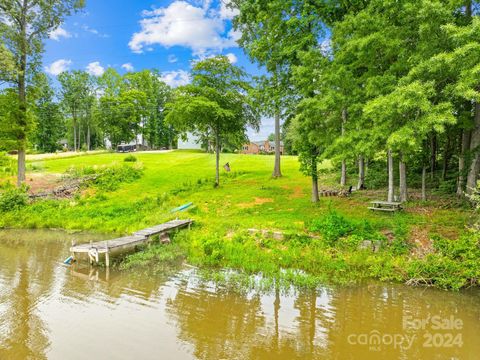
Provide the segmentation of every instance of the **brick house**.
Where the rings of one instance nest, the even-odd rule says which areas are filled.
[[[275,152],[275,142],[266,140],[267,141],[262,141],[252,142],[243,145],[241,150],[240,152],[244,154],[271,154]],[[280,153],[283,154],[284,150],[284,145],[282,141],[280,143]]]

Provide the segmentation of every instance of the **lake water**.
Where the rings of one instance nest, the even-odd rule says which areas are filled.
[[[76,241],[100,240],[106,236],[85,234],[69,235],[58,231],[0,231],[0,359],[240,359],[480,359],[480,291],[473,290],[456,293],[392,284],[373,283],[347,287],[327,286],[314,290],[271,291],[266,293],[235,291],[202,280],[195,269],[186,267],[168,274],[152,276],[144,273],[97,270],[85,264],[66,268],[61,262],[69,255],[68,248],[72,238]]]

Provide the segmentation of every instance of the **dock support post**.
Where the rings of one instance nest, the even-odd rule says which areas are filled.
[[[106,267],[109,268],[110,264],[109,252],[108,241],[106,244],[106,250],[105,257]]]
[[[71,251],[72,261],[73,264],[76,260],[75,256],[75,252],[73,251]],[[76,245],[75,241],[73,239],[71,242],[71,248],[74,248]]]

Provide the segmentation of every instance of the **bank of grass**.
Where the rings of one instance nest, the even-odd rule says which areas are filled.
[[[93,185],[72,199],[39,201],[1,214],[0,227],[80,229],[125,234],[178,217],[195,219],[195,225],[191,231],[182,231],[175,238],[172,245],[155,245],[128,258],[122,266],[126,268],[138,266],[150,267],[181,258],[192,264],[215,269],[234,268],[247,275],[260,273],[300,285],[311,286],[325,281],[346,282],[371,277],[387,280],[412,281],[447,288],[459,288],[476,283],[478,267],[472,259],[480,259],[474,251],[465,255],[466,249],[474,243],[466,241],[473,236],[463,234],[472,212],[451,199],[442,197],[428,203],[410,202],[404,212],[393,214],[372,213],[368,209],[368,201],[386,196],[383,192],[373,191],[356,192],[349,198],[325,197],[317,204],[310,203],[310,180],[299,172],[297,157],[283,156],[282,161],[283,178],[271,179],[274,157],[264,156],[222,154],[221,163],[229,162],[232,171],[228,173],[222,171],[220,188],[214,188],[214,155],[198,152],[176,151],[168,153],[137,153],[135,162],[125,162],[126,155],[109,153],[64,159],[48,159],[29,163],[31,169],[46,174],[62,174],[106,167],[133,166],[142,168],[142,175],[132,181],[104,187]],[[320,188],[336,187],[335,174],[329,172],[331,165],[327,162],[320,166],[325,172],[320,181]],[[380,251],[358,250],[359,244],[367,240],[372,240],[381,244]],[[464,255],[457,257],[458,250],[443,246],[444,252],[434,246],[441,241],[464,246]],[[191,201],[195,205],[186,212],[173,214],[169,210]],[[268,230],[284,233],[281,240],[268,235]],[[432,246],[427,256],[415,248]],[[253,228],[261,232],[256,234],[246,231]]]

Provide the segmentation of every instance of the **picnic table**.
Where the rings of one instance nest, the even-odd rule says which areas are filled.
[[[368,209],[375,211],[380,211],[393,212],[397,211],[402,210],[401,203],[399,202],[392,202],[376,200],[371,202],[372,206]]]

